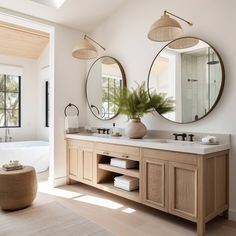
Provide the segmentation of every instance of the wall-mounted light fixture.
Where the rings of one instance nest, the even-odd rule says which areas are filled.
[[[101,64],[110,65],[116,64],[116,61],[111,57],[103,57],[101,62],[103,63]]]
[[[185,22],[189,25],[191,26],[194,25],[190,22],[167,11],[164,11],[164,15],[161,16],[157,21],[153,23],[149,31],[148,36],[149,39],[154,41],[163,42],[170,41],[180,37],[183,33],[183,30],[180,24],[174,19],[169,16],[170,15],[175,17]]]
[[[84,38],[79,41],[78,46],[77,44],[73,50],[72,55],[72,56],[78,59],[83,59],[87,60],[88,59],[92,59],[96,57],[97,57],[97,51],[93,44],[89,42],[89,40],[93,42],[99,46],[104,50],[105,50],[105,48],[93,39],[86,35],[85,34]]]
[[[199,39],[190,37],[185,37],[187,38],[181,38],[174,41],[168,44],[168,47],[172,49],[184,49],[189,48],[195,46],[199,43]]]

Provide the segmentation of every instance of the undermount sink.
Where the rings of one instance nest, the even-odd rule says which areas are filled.
[[[99,137],[111,137],[111,135],[110,134],[96,133],[92,133],[92,136]]]
[[[177,140],[165,139],[150,139],[147,141],[158,143],[168,144],[172,144],[180,146],[189,146],[196,145],[196,142],[184,141]]]

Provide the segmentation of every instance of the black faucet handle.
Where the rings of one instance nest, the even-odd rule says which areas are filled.
[[[182,136],[182,141],[186,141],[185,140],[187,136],[187,134],[185,133],[173,133],[173,134],[175,138],[175,140],[178,140],[179,135],[181,138]]]
[[[178,140],[178,137],[177,139],[178,135],[177,133],[173,133],[173,134],[175,138],[175,140]]]
[[[192,134],[187,135],[190,137],[190,141],[193,142],[193,139],[194,135]]]

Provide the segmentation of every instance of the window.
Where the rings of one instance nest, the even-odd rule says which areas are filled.
[[[118,107],[115,106],[110,100],[110,95],[115,93],[120,90],[121,84],[121,79],[118,77],[107,76],[103,75],[102,78],[102,118],[108,119],[112,117],[117,113]]]
[[[49,83],[47,80],[45,83],[45,127],[49,127]]]
[[[19,76],[12,75],[0,74],[0,128],[13,127],[20,127],[21,123],[20,122],[20,99],[21,81],[21,77]]]

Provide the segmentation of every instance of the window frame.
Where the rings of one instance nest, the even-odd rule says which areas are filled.
[[[111,84],[113,84],[114,93],[118,88],[118,91],[120,87],[121,89],[121,85],[122,81],[117,77],[113,77],[108,75],[102,75],[102,80],[107,79],[107,86],[103,86],[103,82],[102,85],[102,89],[107,89],[108,92],[106,93],[108,94],[107,101],[104,101],[108,103],[107,110],[108,110],[108,113],[104,112],[104,116],[103,114],[102,118],[105,117],[105,120],[110,119],[117,113],[111,112],[109,112],[110,110],[110,89],[112,89]],[[120,80],[119,87],[117,87],[116,80]],[[111,79],[113,80],[111,83]],[[101,107],[104,108],[103,106]],[[102,103],[103,104],[103,100]],[[109,117],[106,117],[107,116]]]
[[[4,90],[6,91],[2,91],[0,92],[4,93],[5,100],[4,105],[3,112],[4,110],[4,125],[2,126],[0,126],[0,128],[21,128],[21,76],[17,76],[18,78],[18,92],[14,92],[18,94],[18,105],[19,103],[18,108],[18,125],[14,126],[10,126],[6,125],[6,112],[8,109],[6,107],[6,95],[8,92],[6,90],[6,76],[11,75],[9,74],[3,74],[4,76]]]
[[[49,94],[50,96],[49,91],[49,81],[45,81],[45,127],[47,127],[48,129],[49,125]]]

